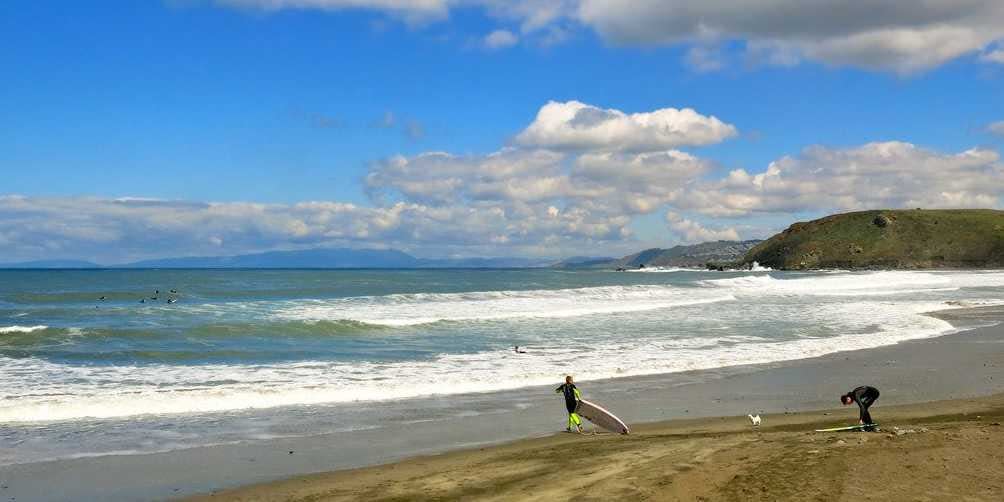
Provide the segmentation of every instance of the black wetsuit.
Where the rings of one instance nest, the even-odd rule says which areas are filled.
[[[879,398],[880,393],[876,388],[868,386],[861,386],[846,394],[859,406],[860,414],[860,419],[864,425],[873,424],[868,408]]]
[[[578,404],[575,385],[566,383],[559,386],[556,390],[556,392],[562,392],[564,396],[566,407],[568,413],[575,413]]]

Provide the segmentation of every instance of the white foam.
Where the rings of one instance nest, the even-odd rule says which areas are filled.
[[[988,307],[1004,306],[1004,300],[1000,299],[973,299],[971,300],[966,300],[952,301],[948,302],[948,308],[965,308]]]
[[[703,285],[716,288],[723,288],[742,293],[764,295],[769,294],[835,296],[889,295],[925,292],[952,291],[964,287],[968,280],[954,276],[922,272],[896,272],[843,273],[797,278],[776,278],[769,275],[747,275],[731,278],[700,281]],[[1000,276],[1001,282],[997,285],[1004,285],[1004,276]]]
[[[651,286],[613,286],[575,289],[400,295],[288,303],[268,315],[301,320],[347,319],[384,324],[539,317],[544,318],[630,313],[629,317],[572,321],[544,334],[518,333],[523,338],[535,336],[527,354],[513,355],[506,331],[493,349],[442,354],[428,358],[392,361],[309,361],[265,364],[147,365],[81,365],[59,364],[35,358],[0,358],[0,388],[8,391],[0,404],[0,423],[156,414],[199,413],[267,407],[397,399],[430,395],[494,391],[553,383],[571,372],[581,381],[613,377],[666,373],[800,359],[842,351],[864,349],[953,332],[951,324],[923,313],[966,305],[1001,305],[1003,272],[845,272],[775,277],[760,273],[700,282],[701,287]],[[722,308],[694,309],[685,305],[735,300]],[[692,332],[662,328],[686,322],[705,328]],[[258,315],[276,304],[260,302],[246,308]]]
[[[837,318],[845,320],[842,334],[828,337],[808,336],[782,342],[750,335],[708,336],[700,332],[689,338],[633,340],[626,335],[586,346],[576,344],[534,345],[529,353],[515,356],[507,348],[469,354],[444,354],[430,360],[389,362],[356,362],[311,361],[270,365],[128,366],[67,366],[34,359],[0,359],[0,387],[15,389],[0,405],[0,423],[152,414],[199,413],[280,406],[398,399],[431,395],[494,391],[553,383],[567,373],[575,373],[580,381],[614,377],[676,372],[799,359],[841,351],[867,348],[949,333],[951,324],[919,313],[944,308],[945,303],[851,302],[823,305],[804,312],[807,326]],[[12,383],[26,381],[39,382],[29,389]]]
[[[19,333],[29,333],[43,330],[48,329],[48,326],[43,325],[29,326],[23,326],[15,325],[13,326],[0,327],[0,334]]]
[[[976,271],[954,272],[935,272],[931,274],[948,279],[953,286],[964,288],[999,288],[1004,286],[1004,272],[998,270],[996,271]]]
[[[647,268],[631,269],[627,269],[626,272],[647,273],[661,273],[684,272],[689,272],[698,271],[698,269],[693,269],[677,267],[645,267]]]
[[[378,297],[359,297],[331,300],[304,301],[276,311],[274,316],[286,320],[319,321],[348,320],[383,326],[409,326],[445,321],[482,321],[521,318],[563,318],[602,314],[636,312],[734,300],[733,295],[692,288],[647,286],[614,286],[551,290],[506,291],[432,294],[389,295]]]

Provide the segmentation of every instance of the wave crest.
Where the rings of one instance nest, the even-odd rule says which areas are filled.
[[[734,296],[700,289],[669,286],[605,286],[573,289],[391,295],[377,297],[360,297],[332,300],[309,301],[276,311],[275,317],[288,320],[313,321],[354,321],[370,325],[391,326],[409,326],[448,321],[485,321],[518,318],[557,318],[645,311],[666,308],[735,300]]]
[[[45,330],[49,327],[44,325],[28,326],[24,326],[14,325],[12,326],[0,327],[0,334],[23,333],[30,333]]]

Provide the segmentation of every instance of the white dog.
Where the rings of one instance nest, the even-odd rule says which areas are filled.
[[[748,418],[751,424],[755,427],[760,426],[761,424],[761,418],[759,415],[753,416],[755,415],[748,415]]]

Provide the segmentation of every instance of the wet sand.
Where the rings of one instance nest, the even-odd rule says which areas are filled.
[[[879,433],[817,433],[812,430],[855,421],[856,416],[849,410],[764,416],[761,428],[754,428],[743,418],[709,418],[644,425],[628,436],[563,434],[492,447],[417,458],[393,464],[289,479],[190,499],[194,501],[450,500],[1004,500],[1004,393],[990,397],[875,408],[884,425]]]

